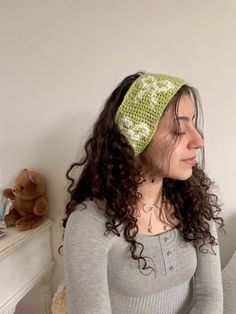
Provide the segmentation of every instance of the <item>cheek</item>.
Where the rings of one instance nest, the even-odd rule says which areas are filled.
[[[185,164],[182,160],[184,157],[184,145],[179,145],[179,143],[173,151],[172,155],[171,155],[169,172],[168,176],[173,179],[182,180],[187,180],[192,174],[192,167],[189,166]]]
[[[171,143],[167,141],[163,141],[162,143],[155,144],[153,145],[151,150],[149,151],[150,155],[149,155],[152,161],[152,169],[158,172],[157,173],[157,174],[164,177],[168,175],[169,171],[171,171],[171,159],[172,157],[175,161],[176,159],[176,154],[173,150],[174,146],[173,148],[174,143]],[[176,166],[173,167],[176,168]],[[173,157],[171,156],[174,155]]]
[[[176,167],[180,167],[182,164],[181,160],[184,158],[183,151],[184,153],[184,145],[182,143],[178,143],[173,150],[172,155],[171,153],[170,164],[170,169],[174,170]]]
[[[177,160],[182,158],[180,157],[184,158],[182,157],[183,153],[183,147],[180,142],[174,149],[172,155],[172,156],[176,157],[173,159]]]

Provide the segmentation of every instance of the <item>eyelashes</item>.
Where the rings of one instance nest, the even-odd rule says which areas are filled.
[[[182,136],[186,134],[185,132],[174,132],[174,134],[178,136]]]

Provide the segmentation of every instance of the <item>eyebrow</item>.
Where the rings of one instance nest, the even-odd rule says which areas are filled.
[[[190,118],[187,116],[177,116],[176,119],[179,120],[190,121]],[[192,120],[195,118],[196,114],[194,114],[192,118]]]

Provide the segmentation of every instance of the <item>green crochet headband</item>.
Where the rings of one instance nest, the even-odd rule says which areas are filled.
[[[126,137],[133,148],[135,156],[139,155],[144,150],[151,140],[154,134],[162,115],[170,100],[184,84],[188,83],[180,78],[164,74],[146,73],[137,78],[127,92],[116,114],[115,121],[121,132]]]

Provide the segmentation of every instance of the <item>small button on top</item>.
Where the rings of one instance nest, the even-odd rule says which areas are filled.
[[[171,265],[169,268],[170,271],[173,271],[174,269],[173,265],[172,267]]]
[[[168,251],[167,254],[169,256],[173,253],[170,251]]]
[[[167,242],[169,238],[166,236],[164,238],[165,243],[166,242]]]

